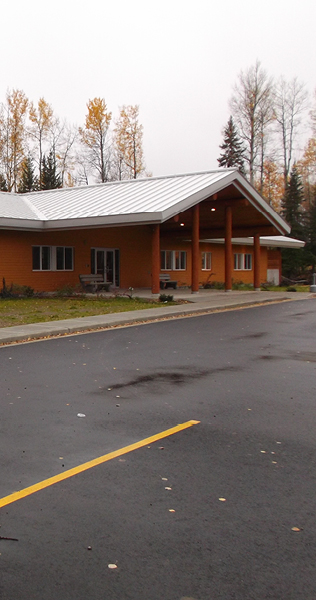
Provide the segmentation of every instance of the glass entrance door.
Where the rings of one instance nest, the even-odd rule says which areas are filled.
[[[111,283],[118,286],[118,273],[116,273],[116,263],[119,262],[115,260],[116,253],[119,251],[112,249],[91,248],[91,273],[94,274],[102,275],[104,282]]]

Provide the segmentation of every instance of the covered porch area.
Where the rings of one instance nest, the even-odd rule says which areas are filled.
[[[197,294],[199,290],[199,276],[201,268],[201,251],[202,243],[208,240],[224,239],[224,269],[225,291],[231,293],[234,267],[233,244],[233,238],[253,238],[252,260],[253,286],[255,291],[260,291],[260,269],[261,259],[260,236],[272,236],[289,233],[290,229],[280,216],[276,213],[271,208],[257,192],[236,170],[230,182],[222,182],[205,189],[199,198],[187,198],[186,203],[192,205],[179,210],[159,223],[152,224],[152,285],[151,290],[153,294],[158,294],[160,289],[161,259],[161,249],[172,243],[176,245],[186,244],[190,254],[190,285],[192,294]]]

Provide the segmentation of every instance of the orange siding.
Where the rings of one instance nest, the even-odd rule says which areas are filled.
[[[115,248],[120,250],[120,287],[125,288],[151,287],[151,251],[152,229],[149,225],[97,229],[47,232],[20,232],[5,230],[0,231],[0,288],[4,277],[8,286],[12,283],[20,285],[29,285],[37,291],[53,291],[67,285],[75,286],[79,284],[79,274],[91,273],[90,258],[91,247],[108,248]],[[32,245],[63,246],[74,246],[74,271],[32,271]],[[225,281],[225,273],[224,258],[225,249],[223,244],[212,244],[200,243],[200,252],[212,252],[212,271],[204,271],[200,260],[199,284],[203,285],[208,281]],[[169,271],[171,279],[177,281],[179,286],[191,286],[191,242],[172,241],[172,236],[161,235],[161,250],[183,250],[187,252],[187,262],[185,271]],[[248,283],[253,283],[253,270],[249,271],[233,271],[233,280]],[[266,281],[267,275],[267,249],[263,247],[261,251],[261,281]],[[233,253],[253,253],[253,248],[249,246],[233,246]]]
[[[118,248],[120,252],[120,287],[151,287],[151,229],[147,227],[106,228],[102,229],[46,232],[17,232],[4,230],[0,232],[0,286],[4,276],[8,287],[11,283],[22,285],[29,285],[37,291],[53,291],[66,285],[76,286],[79,282],[79,274],[90,273],[90,247],[111,248]],[[32,271],[32,245],[63,246],[74,246],[74,271]]]
[[[200,254],[201,258],[200,263],[199,279],[200,287],[209,282],[225,282],[225,248],[223,244],[200,243]],[[183,250],[187,252],[187,266],[186,271],[165,271],[170,274],[170,278],[177,281],[179,286],[191,286],[191,246],[190,242],[174,242],[166,237],[161,239],[161,250]],[[253,284],[254,273],[253,270],[233,270],[232,276],[234,281]],[[260,258],[260,276],[261,282],[265,282],[267,277],[267,247],[261,247]],[[207,270],[202,270],[202,252],[211,252],[212,256],[211,261],[211,271]],[[243,246],[239,245],[233,245],[233,253],[253,254],[253,247],[247,245]]]

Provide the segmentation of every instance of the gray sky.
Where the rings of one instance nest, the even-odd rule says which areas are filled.
[[[218,147],[222,140],[221,132],[229,117],[228,101],[239,72],[246,69],[259,59],[270,76],[290,79],[295,76],[305,83],[311,94],[316,87],[316,61],[315,38],[316,0],[266,0],[262,2],[251,0],[216,2],[209,0],[161,0],[155,3],[148,0],[119,1],[55,0],[51,3],[38,0],[1,0],[1,58],[0,101],[4,101],[7,88],[21,88],[35,104],[42,95],[52,106],[57,116],[77,125],[83,125],[88,98],[103,97],[114,116],[118,116],[118,108],[124,104],[140,104],[140,120],[144,127],[144,145],[147,168],[156,176],[217,168]]]

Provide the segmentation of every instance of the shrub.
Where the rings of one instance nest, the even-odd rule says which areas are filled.
[[[0,292],[0,297],[5,298],[31,297],[34,295],[34,289],[29,286],[24,285],[14,284],[12,283],[9,288],[6,285],[5,278],[3,278],[3,286],[1,291]]]
[[[211,283],[211,288],[219,290],[224,290],[225,288],[225,282],[215,281]]]
[[[161,294],[160,293],[159,300],[161,302],[172,302],[173,300],[173,295]]]

